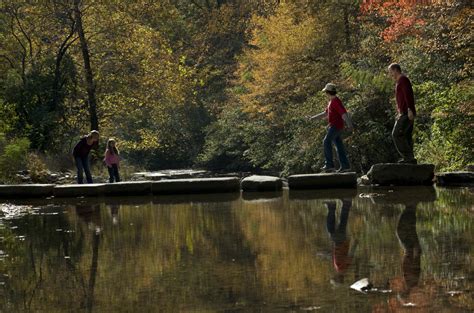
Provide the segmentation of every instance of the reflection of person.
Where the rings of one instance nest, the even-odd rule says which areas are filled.
[[[326,201],[325,203],[328,210],[327,221],[327,229],[334,244],[333,251],[333,264],[335,269],[338,274],[336,275],[335,280],[339,284],[343,279],[343,275],[352,262],[352,258],[355,247],[354,244],[351,249],[350,239],[347,237],[346,230],[348,222],[349,212],[352,205],[352,200],[344,198],[338,225],[336,228],[336,211],[337,205],[336,201]]]
[[[93,230],[97,233],[101,233],[101,224],[100,205],[96,204],[94,205],[90,205],[83,204],[79,205],[76,205],[76,212],[79,217],[88,225],[89,229]]]
[[[418,285],[421,270],[420,265],[421,249],[416,230],[416,205],[407,205],[400,217],[397,227],[397,235],[404,250],[404,254],[402,264],[402,268],[404,280],[404,293],[408,294],[412,288]]]
[[[110,206],[110,210],[112,218],[112,222],[114,226],[115,225],[118,224],[118,212],[120,208],[120,206],[116,204],[111,204]]]

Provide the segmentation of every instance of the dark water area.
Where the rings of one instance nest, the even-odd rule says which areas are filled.
[[[145,198],[76,199],[60,202],[54,200],[32,203],[0,203],[0,312],[472,312],[474,308],[473,292],[474,192],[466,188],[444,189],[410,188],[360,190],[356,192],[334,190],[253,194],[231,194]],[[367,277],[373,287],[363,292],[349,288],[353,283]]]

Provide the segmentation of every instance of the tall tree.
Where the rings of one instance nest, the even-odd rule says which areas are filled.
[[[88,95],[88,105],[90,117],[90,122],[91,130],[99,130],[99,124],[97,112],[96,90],[94,82],[94,77],[92,69],[90,60],[90,56],[87,39],[86,40],[83,24],[81,7],[82,1],[80,0],[74,0],[74,10],[76,23],[76,27],[80,42],[83,59],[87,93]]]

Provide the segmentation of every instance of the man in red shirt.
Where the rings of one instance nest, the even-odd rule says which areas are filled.
[[[346,172],[350,171],[350,166],[341,136],[345,121],[350,132],[353,128],[351,119],[340,99],[336,96],[337,92],[336,84],[328,83],[323,90],[329,99],[328,105],[325,111],[310,117],[310,119],[320,119],[324,117],[328,118],[329,125],[327,134],[324,139],[323,143],[324,147],[325,165],[322,169],[323,172],[331,172],[335,171],[333,158],[332,143],[335,143],[340,165],[338,172]]]
[[[393,63],[388,68],[390,74],[395,81],[396,79],[396,91],[395,89],[398,116],[392,132],[392,135],[396,148],[402,159],[399,160],[399,163],[403,163],[416,164],[417,162],[414,157],[413,148],[413,141],[412,136],[414,123],[414,119],[416,115],[414,96],[412,86],[410,80],[403,74],[399,64]]]

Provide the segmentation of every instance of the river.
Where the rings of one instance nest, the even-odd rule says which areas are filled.
[[[466,188],[447,189],[422,187],[360,189],[356,192],[336,190],[246,194],[229,194],[95,199],[49,200],[0,204],[0,312],[309,312],[472,312],[474,308],[473,294],[474,192]],[[349,286],[366,277],[372,286],[366,290],[354,290]]]

